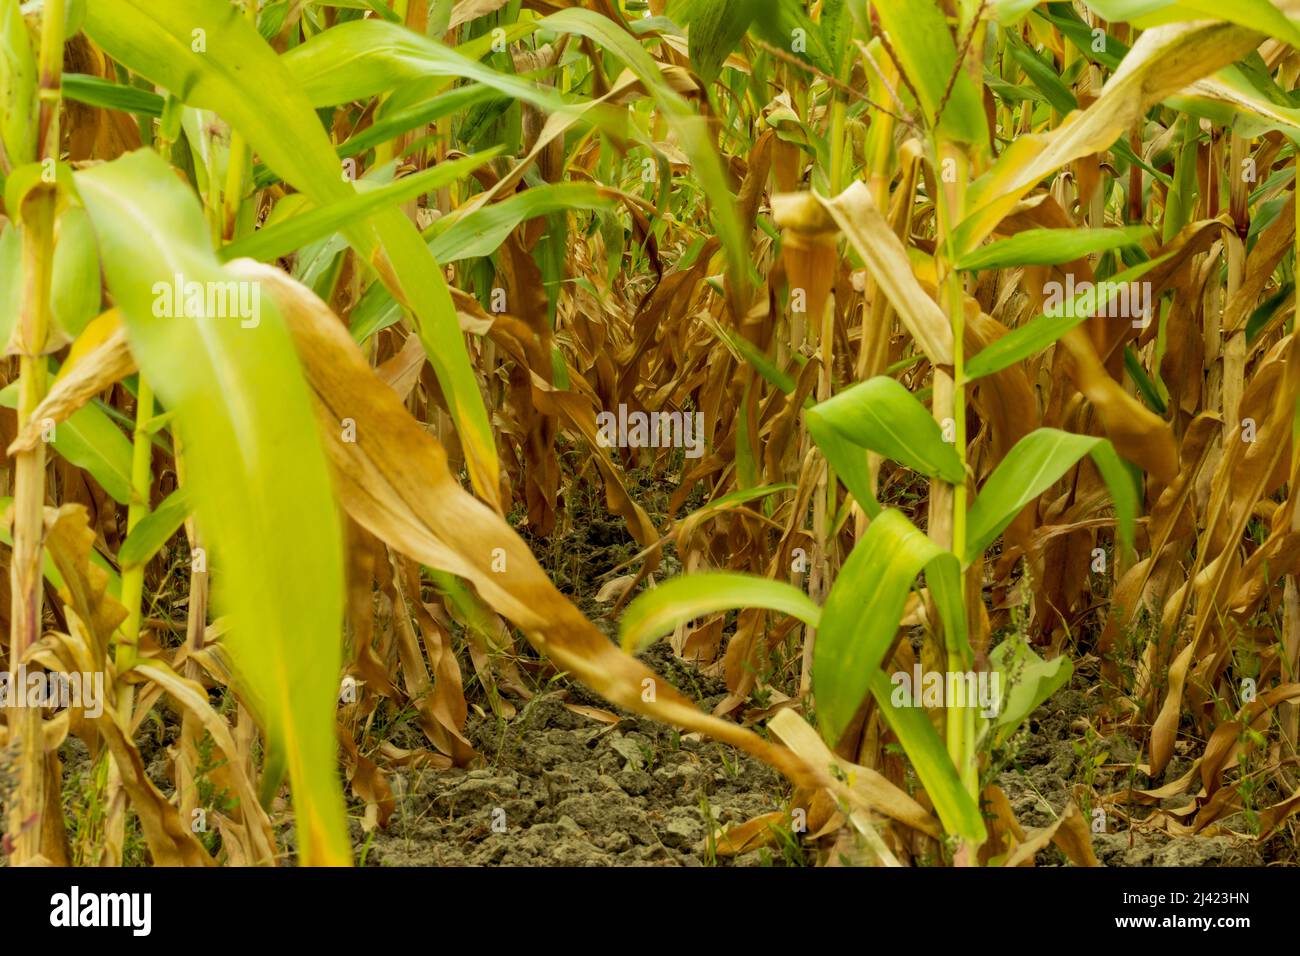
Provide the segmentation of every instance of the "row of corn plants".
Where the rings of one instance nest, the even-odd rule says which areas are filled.
[[[1135,739],[1149,783],[1093,799],[1131,825],[1196,836],[1249,805],[1260,838],[1287,831],[1300,804],[1300,517],[1296,516],[1295,187],[1300,4],[1017,0],[320,0],[0,0],[0,364],[7,674],[58,675],[99,688],[98,700],[45,708],[9,695],[2,736],[7,854],[15,864],[346,865],[354,858],[349,799],[367,830],[388,823],[393,773],[467,766],[481,759],[465,730],[471,706],[510,721],[549,667],[585,684],[613,704],[737,746],[789,778],[789,805],[840,852],[877,864],[1021,865],[1051,841],[1078,865],[1096,864],[1082,805],[1027,833],[994,780],[1006,746],[1033,712],[1084,668],[1101,678],[1094,724]],[[617,643],[578,608],[527,544],[565,533],[589,490],[624,528],[638,551],[616,588]],[[635,656],[663,637],[676,654],[723,678],[729,695],[707,714]],[[915,706],[894,679],[914,672],[955,676],[999,693]],[[170,788],[150,777],[141,747],[151,725],[171,720]],[[766,816],[719,835],[724,853],[776,839]],[[677,425],[677,439],[618,434],[629,413]],[[70,798],[64,777],[70,736],[85,745],[91,768]],[[413,712],[421,747],[397,746],[381,729],[399,711]],[[1195,755],[1190,771],[1157,787],[1176,752]],[[672,485],[666,507],[649,507],[646,476]]]

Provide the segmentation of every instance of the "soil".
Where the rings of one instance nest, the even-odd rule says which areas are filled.
[[[617,725],[602,724],[565,708],[565,703],[618,711],[576,685],[541,695],[509,722],[472,717],[467,735],[489,760],[487,768],[394,775],[392,780],[398,806],[386,831],[376,830],[368,842],[357,827],[358,848],[367,865],[759,866],[810,865],[817,854],[791,841],[731,858],[715,856],[705,820],[728,825],[783,808],[789,785],[766,765],[712,741],[686,738],[655,722],[625,714]],[[1046,826],[1074,797],[1096,755],[1104,753],[1106,762],[1092,770],[1092,787],[1098,793],[1163,784],[1187,772],[1189,760],[1177,757],[1156,784],[1122,764],[1138,758],[1135,744],[1123,735],[1091,743],[1070,725],[1093,708],[1079,680],[1037,710],[1018,739],[1015,761],[997,778],[1023,828]],[[1175,837],[1162,832],[1127,828],[1093,835],[1094,852],[1103,865],[1136,867],[1296,865],[1296,849],[1282,835],[1261,843],[1250,837],[1242,814],[1224,820],[1222,828],[1243,834]],[[686,690],[699,685],[703,707],[722,699],[723,685],[676,658],[662,642],[649,652],[646,662]],[[1065,865],[1065,857],[1051,845],[1036,856],[1037,866]],[[1135,820],[1151,811],[1134,808]]]
[[[1032,714],[1013,746],[1016,753],[1011,765],[998,774],[998,782],[1023,828],[1046,826],[1079,794],[1085,802],[1083,810],[1091,821],[1091,796],[1162,787],[1180,778],[1192,767],[1190,756],[1173,756],[1163,775],[1154,780],[1134,767],[1141,759],[1138,742],[1123,733],[1104,738],[1080,731],[1081,719],[1096,715],[1096,676],[1083,672]],[[1131,826],[1109,815],[1105,823],[1109,832],[1092,834],[1093,848],[1098,860],[1106,866],[1231,866],[1298,865],[1300,858],[1285,828],[1263,842],[1254,839],[1247,814],[1238,813],[1214,823],[1204,834],[1177,836],[1141,827],[1154,810],[1145,807],[1125,806],[1121,810],[1131,817]],[[1063,853],[1051,846],[1036,855],[1037,865],[1064,863]],[[1167,798],[1160,807],[1170,809],[1191,804],[1192,794]],[[1265,804],[1282,798],[1281,794],[1266,794],[1259,800]]]
[[[483,769],[414,772],[392,779],[398,806],[386,832],[377,830],[364,853],[366,864],[402,866],[445,865],[701,865],[712,862],[757,865],[786,862],[767,849],[733,860],[715,860],[708,845],[708,820],[727,825],[780,809],[787,786],[769,767],[712,741],[680,736],[670,728],[626,713],[617,724],[604,723],[567,709],[565,704],[614,710],[599,698],[574,686],[537,696],[509,722],[472,717],[467,735],[489,762]],[[697,676],[697,681],[716,703],[724,694],[720,682]],[[674,670],[655,659],[649,662],[664,674]]]

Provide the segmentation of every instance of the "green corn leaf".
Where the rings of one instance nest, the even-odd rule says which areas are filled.
[[[1246,324],[1247,343],[1253,343],[1258,336],[1272,321],[1282,307],[1295,294],[1295,284],[1293,280],[1282,285],[1277,292],[1265,299],[1252,313]]]
[[[809,18],[803,3],[790,0],[773,0],[758,4],[753,23],[754,32],[771,45],[783,50],[791,50],[795,56],[809,61],[821,69],[836,76],[838,72],[832,52],[827,48],[822,30]]]
[[[757,5],[756,0],[692,0],[680,14],[682,22],[688,27],[689,51],[692,66],[705,84],[711,84],[717,77],[724,62],[747,31],[754,16]]]
[[[511,232],[526,220],[572,209],[606,209],[611,202],[599,188],[587,184],[557,183],[534,187],[495,203],[480,207],[465,214],[438,220],[424,234],[428,240],[431,252],[439,262],[448,263],[495,253]],[[357,342],[363,342],[377,332],[394,324],[400,316],[398,306],[382,286],[372,285],[363,296],[352,315],[352,333]]]
[[[874,519],[882,509],[872,487],[867,450],[846,438],[835,429],[819,424],[814,424],[809,418],[808,423],[809,433],[834,473],[849,491],[868,516]]]
[[[77,184],[100,240],[107,280],[125,324],[140,369],[174,417],[173,424],[183,439],[196,515],[211,543],[215,576],[214,603],[232,620],[227,642],[239,679],[272,742],[286,751],[303,862],[310,864],[346,864],[351,858],[337,763],[334,710],[342,659],[343,570],[340,523],[311,401],[292,343],[271,302],[250,291],[261,315],[254,326],[237,317],[158,317],[176,275],[200,284],[232,281],[208,244],[208,232],[198,200],[155,153],[143,150],[77,173]]]
[[[953,484],[963,482],[965,474],[960,458],[952,444],[943,440],[940,428],[926,408],[899,382],[886,376],[878,376],[847,389],[808,410],[805,414],[810,433],[821,448],[826,432],[833,431],[842,439],[859,448],[875,452],[930,477],[939,477]]]
[[[1073,672],[1073,668],[1069,658],[1063,655],[1046,662],[1034,652],[1023,638],[1017,635],[1001,643],[989,655],[990,663],[1000,676],[1002,707],[994,723],[997,745],[1003,743],[1014,733],[1027,717],[1061,688],[1067,685]]]
[[[1134,383],[1147,405],[1160,416],[1164,416],[1168,410],[1167,405],[1156,384],[1141,365],[1140,360],[1130,345],[1126,345],[1124,349],[1124,363],[1126,371]]]
[[[176,489],[154,509],[142,518],[127,536],[118,553],[118,559],[124,568],[141,565],[149,561],[177,531],[194,509],[187,485]]]
[[[131,472],[132,444],[113,421],[96,405],[88,403],[53,427],[53,437],[49,444],[59,455],[72,464],[87,471],[114,500],[128,506],[131,498]],[[14,382],[0,391],[0,405],[9,408],[17,408],[18,383]]]
[[[192,0],[180,6],[168,0],[98,0],[87,9],[86,33],[120,63],[165,88],[190,107],[214,110],[235,127],[269,167],[323,208],[352,196],[354,188],[345,181],[335,149],[308,100],[282,61],[236,7],[220,0]],[[492,503],[499,499],[499,468],[495,440],[445,279],[412,224],[398,208],[388,208],[345,231],[363,261],[384,263],[378,276],[398,299],[409,304],[418,334],[436,374],[466,455],[471,480],[479,494]],[[206,51],[196,51],[197,36],[202,36]]]
[[[515,229],[524,221],[568,210],[603,210],[611,207],[612,199],[598,187],[581,183],[553,183],[531,188],[498,202],[483,206],[457,218],[446,217],[435,222],[426,233],[434,257],[444,263],[493,254]]]
[[[751,575],[727,572],[700,572],[673,578],[641,594],[628,605],[620,623],[620,641],[625,651],[635,654],[660,637],[673,631],[678,625],[705,615],[736,608],[763,608],[792,616],[815,627],[820,617],[820,609],[804,592],[788,584]]]
[[[509,102],[507,98],[492,88],[477,84],[472,84],[433,95],[406,109],[389,109],[393,100],[386,100],[373,123],[335,147],[335,153],[340,159],[362,155],[379,144],[389,142],[407,132],[477,105]],[[253,181],[256,188],[264,188],[281,180],[274,171],[259,163],[253,169]]]
[[[706,314],[703,320],[706,326],[739,360],[743,359],[749,364],[771,385],[787,395],[793,394],[797,386],[795,379],[780,368],[750,341],[729,331]],[[805,402],[805,407],[811,407],[812,401],[810,397]]]
[[[246,257],[269,261],[297,250],[316,240],[324,238],[379,211],[399,205],[423,194],[460,180],[501,150],[497,149],[442,163],[384,185],[355,193],[328,206],[315,208],[257,231],[242,239],[224,246],[220,257],[225,261]]]
[[[993,6],[996,18],[999,23],[1005,26],[1013,25],[1031,11],[1042,0],[995,0]]]
[[[92,226],[84,209],[72,205],[60,215],[57,226],[57,243],[54,251],[50,307],[57,326],[71,338],[76,338],[90,320],[99,314],[102,301],[99,255]]]
[[[31,40],[21,12],[19,0],[0,0],[0,141],[3,145],[11,168],[35,159],[36,141],[36,124],[37,66]]]
[[[1050,314],[1044,313],[1018,327],[987,346],[970,359],[964,370],[969,381],[1001,371],[1050,346],[1093,314],[1102,310],[1122,284],[1135,281],[1168,257],[1164,255],[1144,262],[1112,277],[1093,290],[1091,310],[1085,304],[1088,293],[1080,292],[1069,305]]]
[[[1027,46],[1014,32],[1006,34],[1007,48],[1033,84],[1057,112],[1067,114],[1078,106],[1077,99],[1061,76],[1034,51]]]
[[[355,155],[366,151],[381,143],[388,142],[409,131],[437,121],[446,116],[457,114],[477,106],[508,101],[507,97],[491,87],[479,84],[467,84],[435,95],[420,103],[401,110],[384,110],[372,125],[352,136],[336,149],[340,156]]]
[[[62,76],[62,94],[65,99],[91,106],[122,111],[148,117],[161,117],[165,100],[159,94],[109,81],[97,76],[64,72]]]
[[[1226,21],[1284,41],[1300,48],[1300,29],[1269,0],[1242,0],[1229,4],[1220,3],[1213,0],[1085,0],[1086,4],[1106,20],[1114,22],[1127,21],[1142,29],[1163,24],[1187,21]]]
[[[709,502],[692,512],[684,519],[683,523],[697,523],[706,518],[754,501],[760,500],[781,492],[792,492],[797,490],[797,485],[785,483],[768,485],[743,488],[719,497]]]
[[[952,553],[942,549],[898,511],[890,509],[875,517],[841,569],[826,600],[816,637],[812,672],[817,716],[824,738],[832,745],[839,739],[869,691],[874,695],[883,716],[899,738],[947,830],[973,840],[982,840],[986,831],[977,805],[966,791],[944,745],[923,709],[894,705],[891,684],[881,668],[896,635],[908,594],[919,574],[924,571],[950,646],[966,646],[966,633],[958,561]],[[959,670],[965,662],[954,659],[949,669]]]
[[[987,480],[968,512],[966,563],[974,561],[1002,532],[1023,509],[1054,484],[1085,455],[1090,455],[1110,491],[1115,508],[1120,540],[1125,548],[1131,548],[1138,503],[1137,492],[1132,478],[1109,441],[1103,438],[1074,434],[1048,428],[1040,428],[1017,442]]]
[[[19,228],[6,222],[0,225],[0,353],[6,349],[21,312],[22,283],[21,277],[22,236]]]
[[[1094,32],[1095,28],[1084,21],[1069,3],[1056,2],[1037,7],[1036,14],[1054,25],[1085,57],[1113,71],[1117,68],[1130,47],[1104,31],[1099,36]]]
[[[89,472],[112,498],[123,505],[130,503],[131,443],[117,426],[96,405],[86,405],[76,411],[65,421],[55,427],[55,439],[49,444],[67,461]]]
[[[1111,229],[1031,229],[1020,232],[1011,237],[982,246],[961,257],[957,267],[963,270],[997,269],[1027,265],[1050,265],[1070,262],[1094,253],[1136,245],[1152,234],[1145,225]]]
[[[1166,98],[1166,105],[1231,129],[1235,134],[1249,138],[1259,137],[1273,130],[1281,131],[1294,141],[1300,136],[1300,109],[1287,105],[1284,97],[1280,103],[1265,95],[1252,80],[1253,76],[1235,65],[1226,68],[1189,88],[1188,94]]]
[[[409,81],[435,76],[450,80],[462,79],[485,85],[506,95],[550,112],[564,107],[565,101],[552,91],[516,76],[501,73],[451,48],[397,24],[375,19],[342,22],[282,55],[282,63],[314,107],[331,106],[363,99],[395,88]],[[507,34],[507,41],[532,31],[534,27],[518,24]]]
[[[913,0],[877,0],[871,5],[889,38],[903,70],[910,79],[927,122],[933,122],[939,116],[938,130],[944,138],[965,143],[979,144],[987,141],[987,129],[980,93],[968,74],[958,62],[958,51],[944,14],[938,4]]]

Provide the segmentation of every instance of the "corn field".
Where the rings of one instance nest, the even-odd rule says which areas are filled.
[[[968,867],[1300,864],[1300,341],[1295,330],[1300,3],[1292,0],[96,0],[0,0],[0,445],[0,556],[3,854],[7,866],[711,865]]]

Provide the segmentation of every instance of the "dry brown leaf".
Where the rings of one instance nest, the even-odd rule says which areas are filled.
[[[837,767],[848,782],[848,788],[861,799],[852,802],[870,808],[930,836],[943,838],[942,825],[922,806],[874,769],[854,764],[836,755],[829,749],[816,731],[793,709],[786,707],[768,721],[768,728],[798,754],[814,766]]]
[[[11,456],[34,448],[41,439],[42,433],[51,421],[56,424],[63,422],[96,394],[135,372],[135,362],[130,353],[125,330],[116,319],[116,312],[109,312],[94,321],[110,320],[105,339],[84,354],[75,357],[70,355],[63,374],[57,379],[46,396],[37,406],[27,424],[8,447],[7,452]]]
[[[790,815],[784,812],[776,811],[759,816],[727,828],[716,835],[714,852],[720,857],[734,857],[773,843],[778,829],[789,824]]]
[[[870,190],[864,182],[858,181],[832,200],[817,196],[816,200],[844,234],[856,252],[865,260],[873,278],[895,309],[900,320],[912,335],[921,349],[935,365],[950,366],[952,361],[952,326],[937,303],[927,295],[913,273],[906,249],[872,199]],[[792,210],[793,221],[799,221]]]
[[[452,9],[447,28],[450,32],[465,23],[493,12],[506,5],[510,0],[459,0]]]
[[[622,718],[618,715],[604,709],[590,706],[564,703],[563,707],[571,712],[611,726],[621,722]]]
[[[1172,430],[1167,423],[1126,392],[1107,372],[1100,362],[1093,344],[1083,329],[1077,327],[1066,333],[1060,342],[1070,355],[1072,372],[1077,385],[1092,404],[1102,422],[1104,432],[1120,454],[1164,482],[1172,480],[1178,474],[1178,453]]]
[[[1090,867],[1100,866],[1092,848],[1088,824],[1075,803],[1071,802],[1051,824],[1029,832],[1008,858],[1003,866],[1012,867],[1032,865],[1037,852],[1051,843],[1056,844],[1075,865]]]
[[[46,508],[46,546],[64,582],[61,596],[88,629],[92,638],[94,670],[102,669],[109,642],[117,628],[127,617],[127,609],[107,593],[109,575],[90,560],[96,535],[89,528],[87,511],[82,505],[70,504],[57,509]]]

